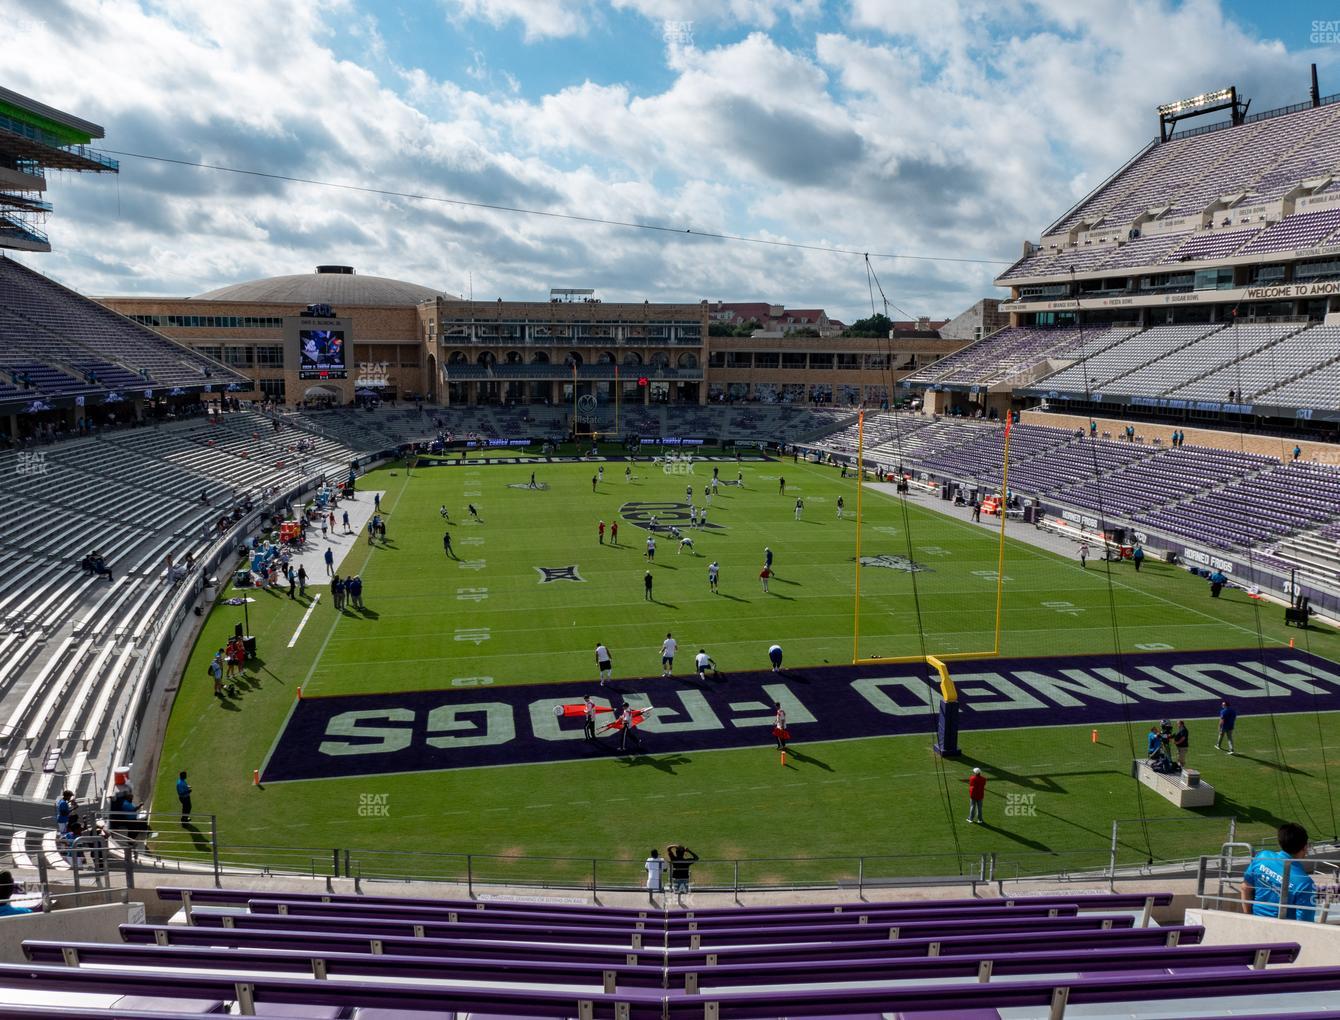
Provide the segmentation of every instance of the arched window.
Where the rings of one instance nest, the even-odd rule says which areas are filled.
[[[484,351],[477,356],[477,364],[481,366],[490,367],[496,364],[496,357],[492,352]]]
[[[544,351],[537,351],[532,355],[531,362],[533,364],[550,364],[550,358],[548,353]]]
[[[468,356],[463,352],[458,350],[451,352],[448,358],[448,365],[464,365],[469,364]]]
[[[696,368],[698,363],[695,355],[690,352],[684,352],[679,356],[677,364],[679,368],[691,369]]]

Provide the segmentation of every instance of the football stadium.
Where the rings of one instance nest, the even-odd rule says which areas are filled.
[[[0,1017],[171,1018],[208,1014],[400,1020],[458,1017],[1340,1017],[1340,829],[1330,767],[1340,754],[1340,95],[1322,95],[1315,65],[1291,105],[1255,111],[1234,86],[1164,103],[1148,120],[1149,142],[1028,239],[993,238],[1018,256],[992,270],[995,290],[952,318],[895,320],[876,256],[862,258],[871,316],[857,324],[764,301],[652,300],[603,282],[484,300],[338,262],[244,280],[225,273],[198,296],[89,293],[43,272],[52,193],[74,174],[121,175],[116,130],[0,86],[0,488],[12,513],[0,545],[0,902]]]

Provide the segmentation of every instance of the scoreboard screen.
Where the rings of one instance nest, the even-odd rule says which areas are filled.
[[[352,335],[349,320],[332,318],[287,317],[285,321],[285,333],[290,356],[287,360],[298,365],[300,380],[343,380],[348,378],[348,367],[351,356]]]

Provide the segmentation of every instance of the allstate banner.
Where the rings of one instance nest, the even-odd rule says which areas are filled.
[[[606,758],[620,753],[618,731],[604,731],[594,743],[583,739],[581,718],[562,715],[562,709],[590,693],[598,706],[651,709],[636,731],[639,749],[649,754],[773,746],[774,704],[782,704],[793,743],[920,733],[933,740],[940,693],[926,665],[917,663],[730,672],[700,683],[695,676],[619,680],[602,689],[595,680],[506,686],[487,684],[441,690],[305,698],[297,702],[262,772],[268,782]],[[1340,709],[1340,665],[1292,648],[964,661],[952,666],[961,706],[960,741],[967,751],[990,745],[992,729],[1131,721],[1139,727],[1163,719],[1215,717],[1222,699],[1232,700],[1244,727],[1257,715]]]

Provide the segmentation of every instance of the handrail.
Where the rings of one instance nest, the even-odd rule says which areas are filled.
[[[109,818],[108,846],[99,834],[82,844],[93,857],[95,867],[82,871],[99,889],[120,883],[131,889],[140,875],[196,875],[221,886],[223,875],[261,877],[352,880],[358,889],[363,881],[451,883],[465,887],[471,897],[484,888],[570,889],[594,896],[603,891],[630,891],[646,888],[642,860],[543,855],[525,856],[489,853],[235,844],[220,840],[216,816],[197,814],[198,833],[176,832],[180,816],[166,811],[135,819]],[[1194,874],[1206,857],[1113,866],[1106,847],[1051,851],[842,855],[787,858],[705,858],[692,865],[695,890],[742,893],[788,889],[894,889],[910,886],[937,887],[995,885],[1029,879],[1107,883],[1115,892],[1116,882]],[[42,889],[52,886],[44,854],[35,854]],[[0,840],[35,827],[0,823]],[[81,871],[77,866],[71,876],[78,891]],[[40,823],[54,828],[54,819],[46,817]]]
[[[1202,855],[1197,860],[1197,886],[1195,894],[1203,909],[1208,904],[1220,904],[1219,909],[1253,908],[1248,912],[1255,913],[1255,907],[1264,906],[1274,909],[1276,919],[1287,919],[1290,912],[1315,910],[1315,921],[1325,922],[1333,904],[1340,902],[1340,857],[1319,855],[1299,859],[1285,858],[1282,863],[1281,889],[1289,889],[1292,869],[1301,867],[1310,872],[1319,867],[1333,869],[1335,881],[1331,884],[1317,887],[1315,905],[1310,907],[1291,904],[1286,896],[1279,897],[1278,902],[1258,899],[1243,899],[1240,883],[1231,894],[1224,894],[1225,882],[1241,882],[1252,857],[1236,858],[1223,852],[1230,844],[1226,844],[1218,855]],[[1218,892],[1210,892],[1208,886],[1212,878],[1218,882]]]

